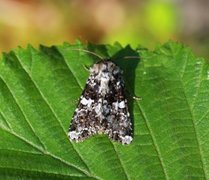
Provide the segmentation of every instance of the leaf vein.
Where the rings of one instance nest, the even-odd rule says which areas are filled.
[[[110,141],[110,142],[112,145],[114,151],[120,164],[121,164],[121,166],[127,179],[130,180],[130,177],[128,175],[128,173],[127,173],[124,165],[119,157],[119,156],[116,149],[114,144]]]
[[[2,111],[0,111],[0,113],[4,120],[7,126],[11,131],[12,129],[10,124],[5,117],[5,114],[4,116]]]
[[[49,108],[53,115],[60,125],[61,129],[63,130],[64,134],[66,134],[63,126],[56,114],[53,109],[49,102],[48,102],[46,97],[44,95],[41,90],[33,79],[30,74],[24,67],[24,66],[21,62],[21,61],[17,55],[16,56],[18,61],[22,67],[23,69],[26,73],[30,79],[31,81],[34,85],[37,90],[42,98],[45,102],[46,104]],[[76,149],[72,143],[71,143],[75,151],[81,159],[87,168],[89,172],[90,171],[89,168],[83,159],[80,154]],[[87,175],[89,175],[89,173],[82,169],[74,165],[72,166],[74,166]],[[49,153],[51,156],[55,158],[55,157],[57,158],[59,157],[57,157],[51,153]],[[61,158],[58,159],[63,160],[61,161],[65,162],[65,160]],[[97,178],[96,175],[95,178]]]
[[[154,136],[154,132],[153,132],[148,120],[148,119],[144,111],[139,103],[137,101],[137,105],[142,115],[143,119],[144,119],[148,130],[149,130],[152,140],[154,146],[157,154],[157,156],[160,162],[165,178],[166,179],[168,180],[169,179],[168,175],[166,171],[165,165],[163,161],[162,154],[161,156],[160,150],[157,144],[157,142]]]
[[[188,106],[191,117],[193,127],[197,143],[198,149],[200,154],[200,158],[202,165],[203,170],[205,179],[207,179],[206,176],[206,170],[203,160],[202,154],[202,150],[200,146],[199,137],[198,139],[197,131],[194,120],[194,116],[190,106],[185,92],[185,88],[183,83],[181,79],[180,83],[181,82],[183,90],[183,92],[186,102]]]
[[[0,74],[0,78],[7,88],[13,99],[15,103],[20,111],[24,118],[24,119],[29,126],[32,131],[34,135],[39,141],[41,146],[45,149],[45,147],[43,143],[42,143],[40,139],[36,134],[32,126],[26,116],[24,112],[20,106],[17,99],[15,97],[13,93],[6,82],[4,80]]]
[[[47,151],[44,151],[37,146],[32,143],[23,137],[18,135],[18,134],[15,133],[7,130],[5,129],[3,130],[11,134],[12,135],[13,135],[24,142],[36,149],[40,152],[45,155],[48,155],[57,160],[58,160],[63,163],[69,166],[74,168],[84,174],[90,177],[92,177],[94,176],[89,176],[87,172],[86,174],[86,171],[78,167],[73,164],[70,163],[66,161],[61,158],[58,157]],[[95,177],[93,178],[95,178],[98,179]]]
[[[47,172],[48,171],[34,170],[30,170],[23,168],[18,168],[6,167],[0,166],[0,169],[10,169],[14,171],[15,170],[22,170],[28,172],[36,172],[45,174],[49,175],[50,174],[55,176],[60,175],[63,177],[63,176],[68,177],[77,177],[84,178],[87,176],[83,176],[73,175],[74,174],[70,175],[57,173]]]

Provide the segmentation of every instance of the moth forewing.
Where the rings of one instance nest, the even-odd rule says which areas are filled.
[[[93,65],[90,69],[90,75],[86,83],[86,85],[73,116],[69,130],[68,135],[71,141],[79,142],[93,135],[98,133],[102,133],[107,134],[109,138],[115,141],[121,142],[123,144],[130,144],[133,139],[133,134],[132,125],[128,109],[127,100],[125,97],[124,83],[122,71],[118,66],[109,60],[103,60]]]

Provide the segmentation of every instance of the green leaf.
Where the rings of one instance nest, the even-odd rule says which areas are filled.
[[[19,48],[4,55],[0,63],[0,179],[135,179],[209,179],[209,64],[203,59],[195,57],[189,49],[177,43],[169,42],[152,52],[142,48],[133,51],[129,46],[123,47],[118,43],[113,46],[107,45],[92,45],[85,46],[80,43],[72,45],[66,43],[61,46],[56,46],[49,48],[41,46],[39,51],[30,46],[26,49]],[[97,135],[80,143],[71,143],[67,136],[68,127],[79,97],[81,94],[88,76],[85,66],[91,66],[98,58],[76,49],[88,49],[100,55],[113,57],[118,65],[124,70],[124,76],[130,96],[139,96],[143,99],[135,102],[129,97],[129,104],[134,124],[134,140],[130,145],[124,146],[116,142],[112,142],[104,135]],[[136,56],[138,52],[141,59],[124,59],[123,56]]]

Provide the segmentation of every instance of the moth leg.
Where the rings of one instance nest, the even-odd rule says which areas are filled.
[[[143,100],[142,99],[142,97],[134,96],[132,96],[133,99],[137,101]]]
[[[127,95],[133,99],[134,100],[138,101],[142,100],[142,97],[134,95],[133,94],[133,93],[126,89],[125,90]]]
[[[84,69],[88,72],[90,72],[90,67],[86,65],[83,65]]]

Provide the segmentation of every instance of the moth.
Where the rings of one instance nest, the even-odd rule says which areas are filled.
[[[79,100],[79,102],[73,116],[70,126],[68,134],[70,140],[72,141],[79,142],[84,140],[89,137],[94,135],[103,133],[107,135],[111,139],[119,142],[123,144],[130,144],[133,139],[133,132],[131,120],[126,97],[125,96],[125,88],[123,76],[123,72],[116,64],[109,60],[102,60],[92,66],[90,69],[90,75],[88,79],[84,90]]]

